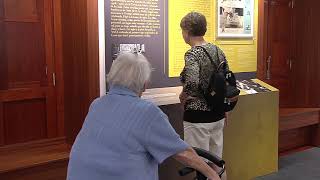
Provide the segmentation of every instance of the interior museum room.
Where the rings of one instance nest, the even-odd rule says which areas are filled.
[[[7,180],[218,180],[320,180],[320,33],[319,13],[320,1],[316,0],[0,0],[0,180]]]

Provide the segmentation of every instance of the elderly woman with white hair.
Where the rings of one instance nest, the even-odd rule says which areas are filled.
[[[220,179],[215,171],[214,171],[182,140],[169,123],[168,118],[158,107],[151,103],[145,101],[140,98],[150,78],[151,72],[151,66],[145,57],[141,54],[129,53],[125,53],[120,55],[113,63],[107,78],[110,89],[107,95],[97,99],[92,103],[82,128],[72,148],[69,163],[67,180],[154,180],[158,179],[158,165],[171,156],[185,165],[198,170],[211,179]]]

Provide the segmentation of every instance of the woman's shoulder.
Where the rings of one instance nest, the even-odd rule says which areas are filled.
[[[206,49],[208,51],[215,51],[220,48],[216,45],[212,43],[208,43],[204,45],[203,45],[199,48],[203,49],[201,50]]]
[[[185,54],[185,60],[188,61],[196,61],[203,58],[207,57],[207,53],[208,53],[214,56],[217,52],[217,50],[219,54],[223,54],[219,47],[211,43],[209,43],[199,46],[195,46],[188,50]]]
[[[191,54],[196,55],[204,53],[204,49],[211,51],[209,50],[216,50],[218,47],[215,45],[211,43],[208,43],[203,45],[197,46],[195,46],[190,49],[185,53],[187,54]]]
[[[199,52],[196,48],[192,47],[192,48],[188,50],[185,54],[184,59],[185,57],[185,61],[197,61],[197,59],[199,56]]]
[[[185,54],[185,58],[186,60],[190,60],[194,59],[195,60],[204,53],[203,49],[201,47],[197,46],[196,46],[194,47],[193,47],[186,52]]]
[[[203,52],[203,50],[201,46],[195,46],[191,48],[185,53],[187,54],[191,54],[196,55]]]

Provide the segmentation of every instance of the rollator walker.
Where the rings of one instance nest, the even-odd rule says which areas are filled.
[[[222,178],[221,177],[225,171],[225,161],[223,160],[219,157],[213,154],[208,151],[198,148],[195,147],[193,148],[200,157],[204,158],[205,162],[206,160],[208,164],[213,164],[221,168],[220,172],[217,172],[220,178]],[[185,176],[196,171],[196,175],[195,180],[207,180],[207,177],[206,177],[201,173],[192,168],[186,167],[179,171],[180,176]]]

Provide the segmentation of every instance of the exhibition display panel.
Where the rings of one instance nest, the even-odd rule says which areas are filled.
[[[199,12],[205,15],[207,20],[207,32],[204,38],[209,42],[218,45],[225,53],[229,64],[232,70],[236,73],[255,73],[257,69],[258,19],[258,13],[254,13],[258,8],[258,3],[254,0],[232,1],[234,0],[128,0],[104,0],[104,29],[105,43],[105,72],[108,72],[113,61],[120,52],[138,52],[144,54],[151,63],[154,70],[152,76],[150,88],[157,88],[178,86],[180,74],[184,66],[184,54],[190,47],[183,41],[180,25],[181,19],[188,13],[194,11]],[[220,28],[223,27],[223,32]]]
[[[151,83],[148,90],[143,94],[142,98],[159,106],[168,116],[173,127],[183,137],[183,108],[178,97],[182,89],[179,78],[180,73],[184,66],[184,54],[190,47],[183,41],[180,23],[183,16],[192,11],[200,12],[206,16],[208,24],[205,40],[217,45],[224,51],[232,71],[236,73],[250,73],[254,74],[257,70],[258,18],[258,0],[244,0],[240,1],[226,0],[104,0],[103,39],[99,40],[104,42],[103,50],[104,54],[101,59],[104,70],[100,72],[100,76],[104,79],[116,57],[122,52],[133,52],[145,54],[153,68]],[[231,114],[230,121],[225,129],[224,140],[224,154],[223,158],[226,162],[228,179],[233,180],[247,180],[277,171],[278,167],[278,117],[279,91],[263,82],[256,79],[238,80],[237,87],[242,90],[237,106]],[[160,166],[159,175],[161,180],[184,180],[189,178],[179,176],[178,171],[182,166],[172,159],[168,159]],[[99,88],[106,86],[106,80],[102,80]]]

